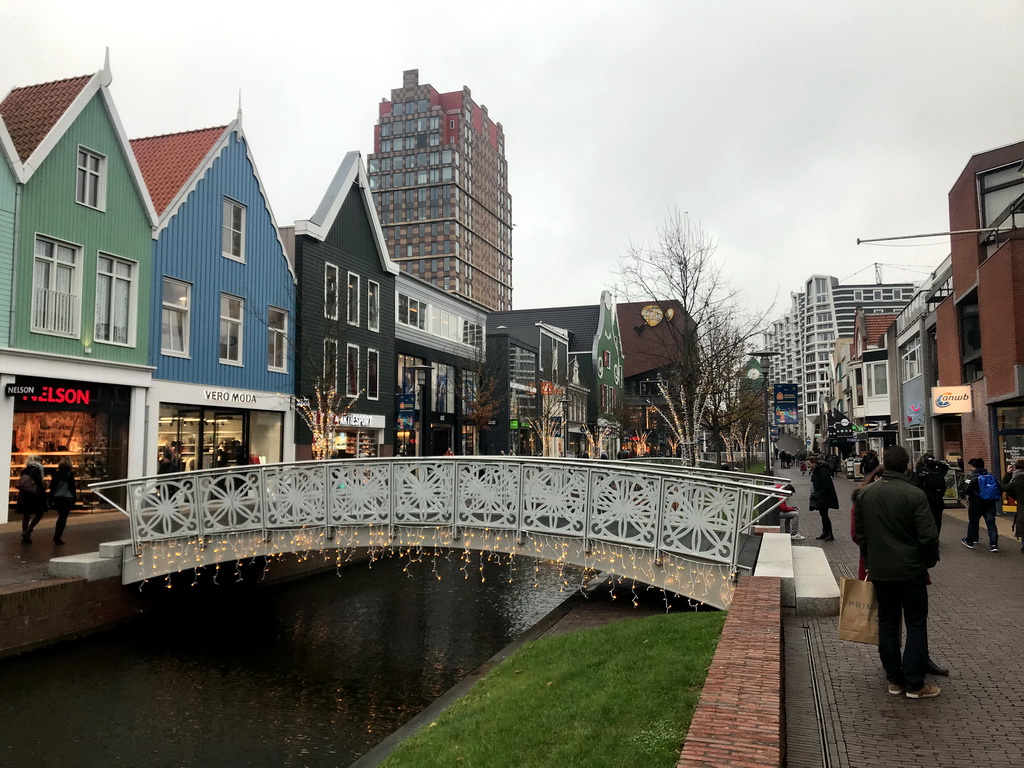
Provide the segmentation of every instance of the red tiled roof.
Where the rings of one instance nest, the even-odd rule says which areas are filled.
[[[42,84],[13,89],[0,104],[0,111],[20,159],[23,163],[39,145],[93,76],[86,75]]]
[[[877,344],[880,338],[885,335],[889,327],[896,317],[896,314],[870,314],[864,316],[865,336],[868,344]]]
[[[173,134],[134,139],[130,142],[157,214],[161,215],[225,131],[227,125]]]

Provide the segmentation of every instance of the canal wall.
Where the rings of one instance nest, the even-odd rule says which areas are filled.
[[[54,578],[33,581],[19,585],[0,587],[0,658],[27,652],[101,631],[130,620],[158,606],[136,585],[123,586],[118,576],[95,580]],[[274,558],[260,579],[264,584],[271,585],[335,569],[337,563],[317,557],[295,558]],[[347,562],[359,562],[367,557],[363,554]]]

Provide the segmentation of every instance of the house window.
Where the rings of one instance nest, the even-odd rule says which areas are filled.
[[[242,365],[242,344],[244,300],[238,297],[222,293],[220,299],[219,361],[223,363]]]
[[[360,284],[360,277],[354,273],[348,272],[347,295],[347,322],[351,325],[359,325],[360,305],[360,298],[359,294]]]
[[[338,287],[339,271],[337,266],[329,263],[325,263],[324,306],[324,317],[329,319],[336,320],[338,316]]]
[[[136,263],[105,254],[99,253],[97,261],[97,272],[94,335],[95,340],[99,342],[127,345],[133,341],[131,338],[135,283]]]
[[[375,400],[379,399],[379,352],[376,350],[368,350],[367,355],[367,383],[366,392],[368,399]]]
[[[1018,169],[1021,163],[1016,162],[1011,165],[978,175],[980,213],[983,227],[1002,225],[1008,226],[1015,223],[1007,220],[1005,214],[1016,200],[1024,191],[1024,179]],[[1019,227],[1020,219],[1014,215],[1017,224]]]
[[[190,284],[164,277],[162,291],[161,339],[161,354],[186,357],[189,353]]]
[[[379,331],[380,311],[379,301],[380,293],[380,289],[379,284],[373,281],[368,281],[368,305],[367,326],[370,331]]]
[[[868,393],[868,397],[877,396],[883,396],[888,394],[887,381],[887,365],[884,363],[878,363],[869,366],[868,384],[869,388]]]
[[[224,198],[223,205],[222,244],[222,252],[225,257],[244,262],[245,258],[244,250],[245,244],[244,230],[245,226],[245,206],[228,198]]]
[[[79,333],[80,313],[79,278],[78,274],[81,252],[77,246],[37,237],[35,243],[33,270],[32,314],[32,331],[77,337]]]
[[[287,351],[288,313],[284,310],[269,306],[268,311],[268,369],[277,372],[287,372],[287,367],[286,349]]]
[[[324,339],[324,364],[323,377],[325,387],[336,387],[338,370],[337,366],[338,360],[338,344],[336,340],[332,339]]]
[[[921,340],[920,336],[915,336],[912,340],[905,345],[901,350],[902,368],[902,381],[905,383],[921,374],[920,353]]]
[[[347,344],[346,365],[347,375],[346,394],[349,396],[355,396],[359,394],[359,348],[357,345]]]
[[[105,206],[105,183],[106,171],[105,167],[106,157],[79,146],[77,156],[76,195],[76,203],[102,210]]]

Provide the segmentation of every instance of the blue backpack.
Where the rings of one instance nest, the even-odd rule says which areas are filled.
[[[997,500],[1001,498],[1002,493],[999,484],[993,475],[986,472],[985,474],[981,474],[977,476],[979,490],[978,494],[981,499],[988,500]]]

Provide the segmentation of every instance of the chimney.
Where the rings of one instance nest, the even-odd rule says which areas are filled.
[[[412,69],[403,71],[403,88],[409,88],[418,86],[418,69]]]

